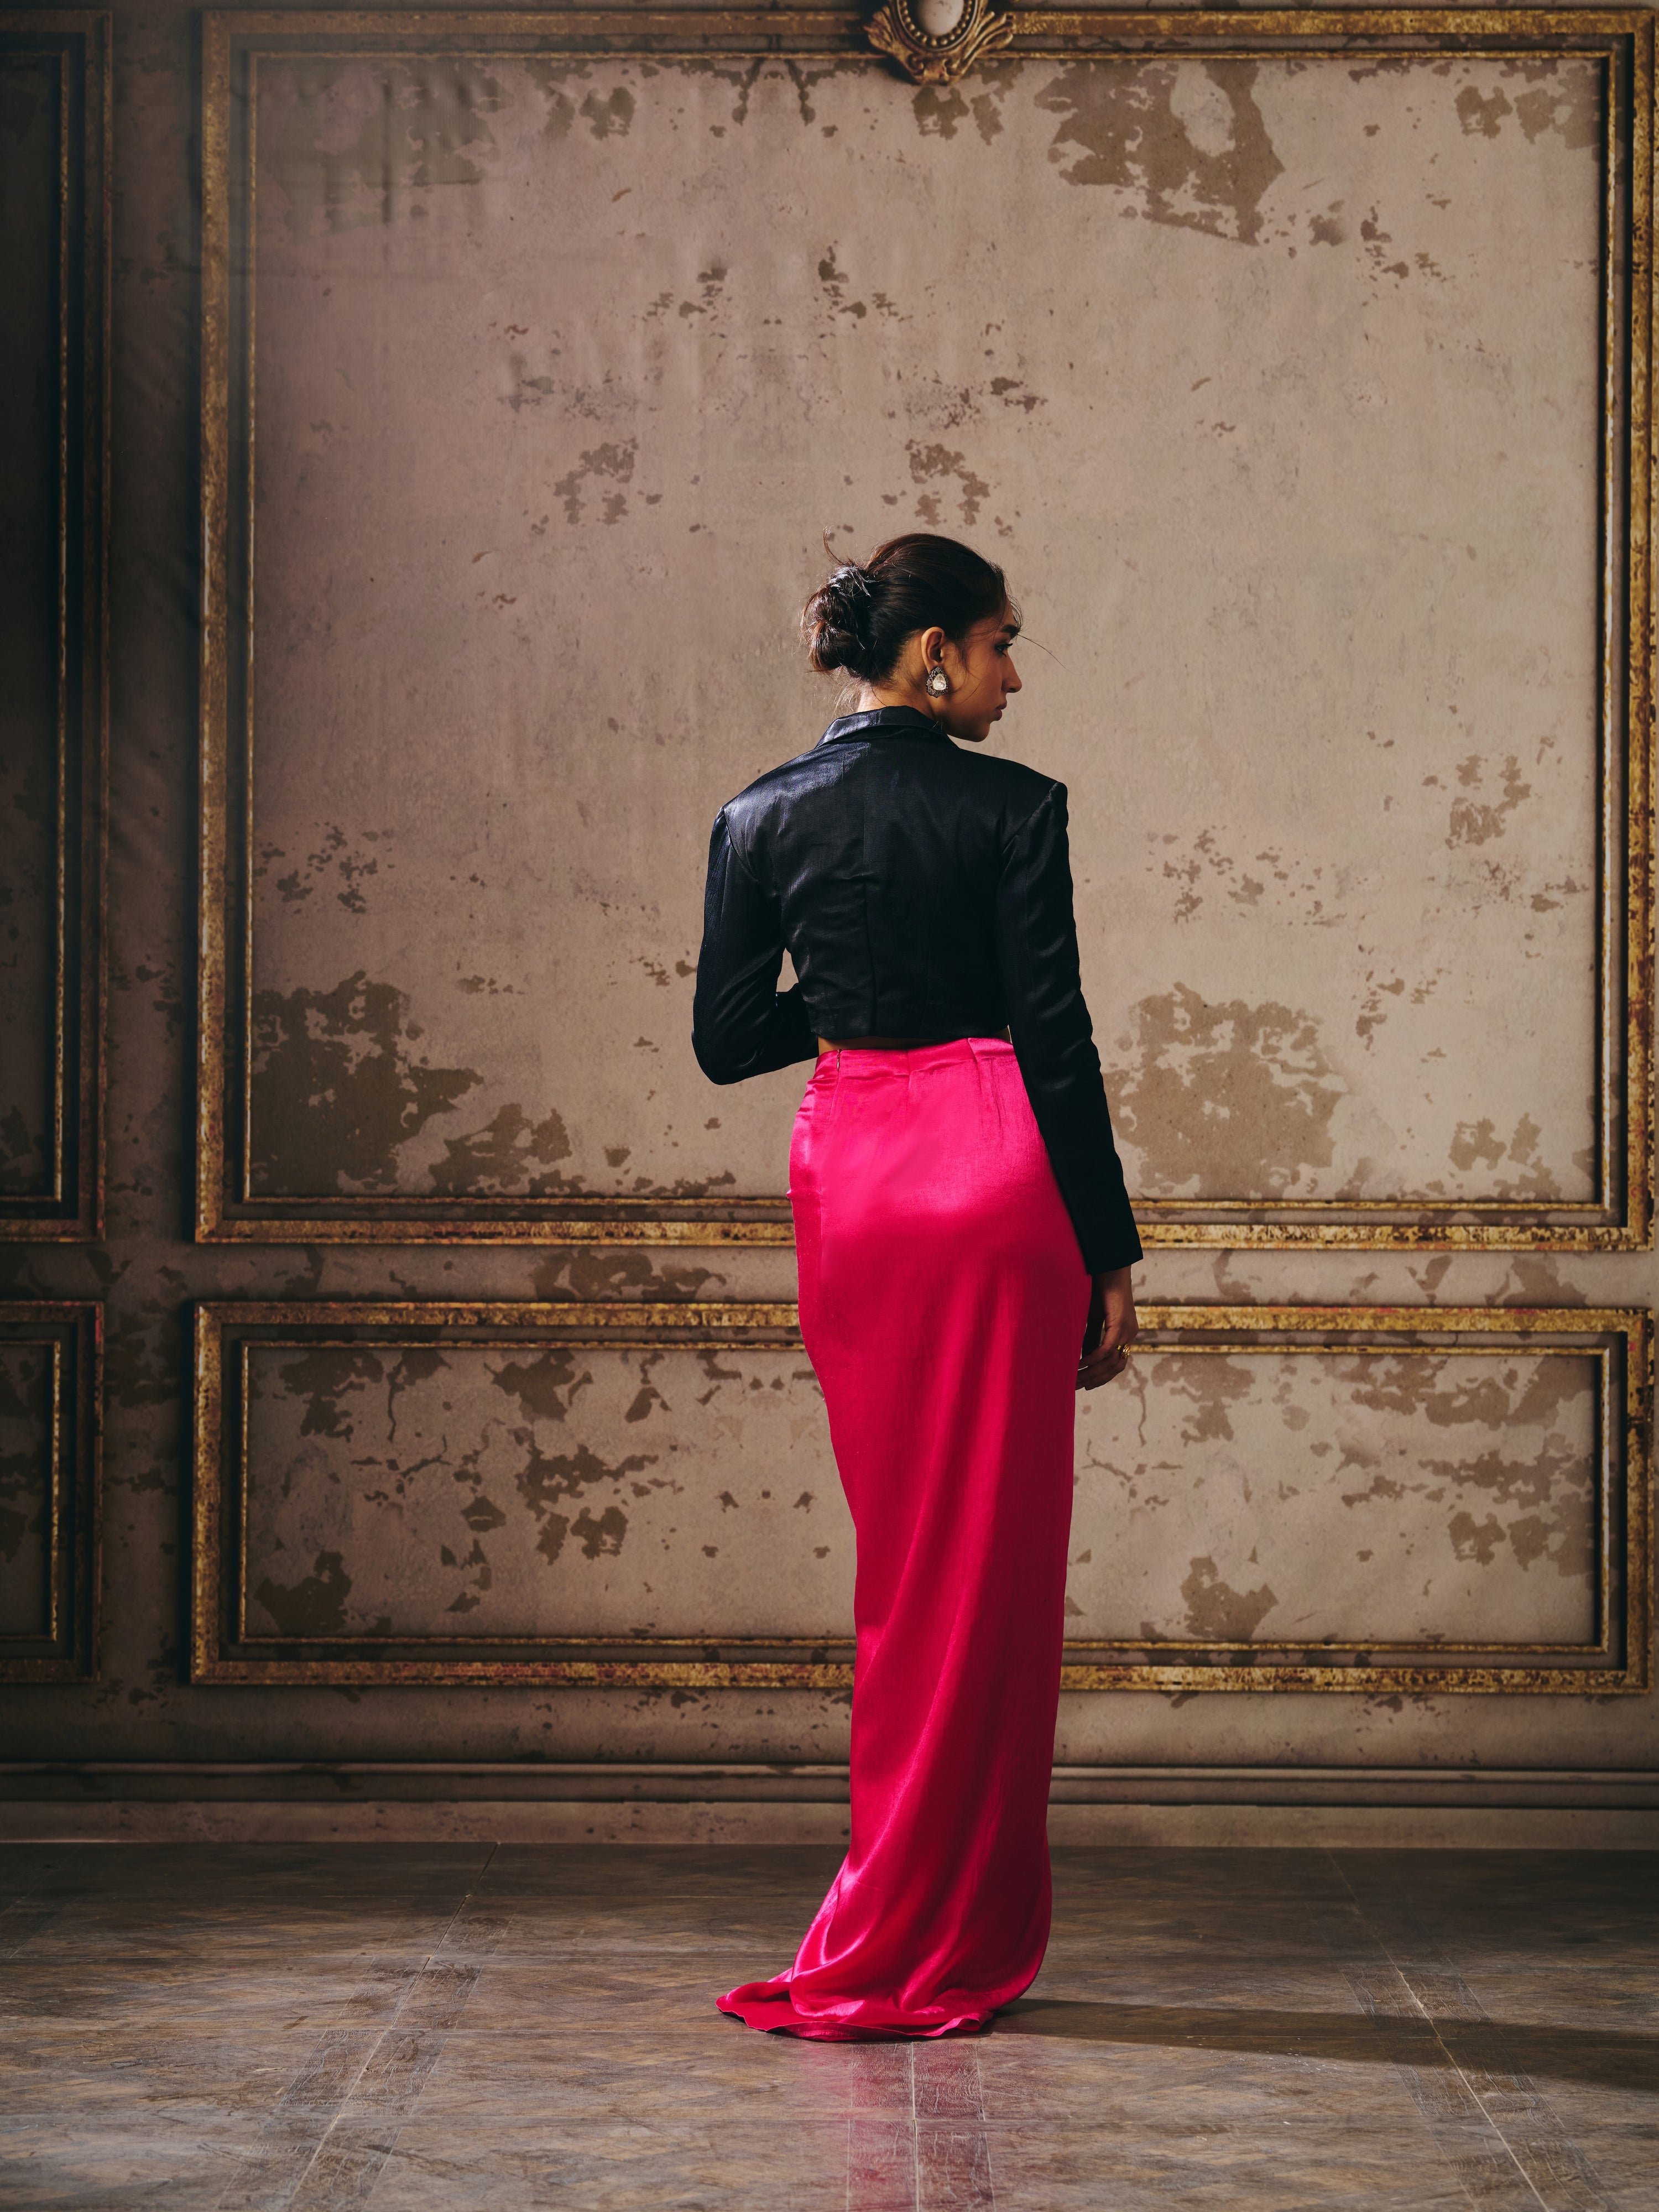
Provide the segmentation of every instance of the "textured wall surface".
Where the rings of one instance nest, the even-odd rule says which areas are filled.
[[[617,1633],[839,1636],[850,1632],[853,1540],[812,1374],[798,1352],[736,1351],[277,1349],[257,1346],[249,1356],[247,1567],[250,1634],[423,1637],[460,1631],[482,1638]]]
[[[9,1638],[42,1638],[49,1633],[49,1551],[52,1480],[52,1398],[50,1350],[40,1346],[0,1344],[0,1623]]]
[[[1000,64],[961,91],[918,93],[878,68],[501,59],[262,60],[257,94],[252,1194],[778,1192],[787,1073],[711,1101],[685,1050],[706,824],[732,790],[815,736],[830,702],[805,690],[789,634],[826,525],[847,547],[918,525],[963,531],[1004,561],[1027,610],[1029,689],[997,737],[1072,787],[1083,942],[1134,1188],[1147,1196],[1590,1199],[1594,1180],[1599,103],[1591,62]]]
[[[249,1636],[293,1639],[625,1635],[844,1638],[850,1632],[853,1544],[813,1376],[798,1353],[738,1349],[437,1348],[255,1344],[247,1359],[244,1566]],[[1083,1404],[1067,1626],[1073,1638],[1304,1646],[1325,1640],[1399,1646],[1588,1644],[1595,1641],[1601,1480],[1594,1369],[1572,1353],[1164,1352],[1142,1358],[1129,1390]]]
[[[50,1191],[53,1158],[56,933],[48,924],[57,905],[58,596],[59,425],[59,287],[57,278],[57,187],[56,71],[49,60],[19,53],[0,60],[0,155],[6,180],[0,230],[0,295],[7,301],[7,343],[0,349],[0,1197],[40,1200]]]
[[[789,621],[823,555],[916,523],[962,532],[1006,562],[1033,640],[1000,744],[1068,781],[1086,978],[1135,1189],[1163,1194],[1583,1198],[1594,1142],[1598,190],[1594,85],[1577,63],[1000,64],[944,93],[864,66],[339,63],[273,66],[260,91],[252,1148],[255,1188],[282,1195],[781,1188],[798,1076],[716,1092],[696,1074],[687,1037],[703,839],[720,800],[821,729],[834,702],[799,670]],[[834,1759],[846,1753],[846,1694],[802,1690],[190,1687],[182,1678],[191,1300],[772,1298],[793,1295],[787,1249],[216,1247],[192,1243],[198,497],[192,17],[179,6],[117,9],[109,1234],[98,1246],[0,1248],[3,1296],[105,1300],[109,1337],[101,1680],[8,1692],[2,1748],[15,1759]],[[668,1626],[811,1633],[845,1620],[851,1551],[814,1389],[792,1355],[604,1352],[564,1370],[480,1347],[436,1363],[304,1346],[252,1359],[249,1613],[268,1630]],[[1476,1357],[1460,1346],[1428,1359],[1154,1351],[1082,1417],[1070,1624],[1079,1636],[1578,1642],[1590,1626],[1597,1445],[1588,1361],[1561,1351]],[[1130,1693],[1064,1699],[1059,1756],[1108,1764],[1630,1768],[1659,1765],[1651,1697]],[[1651,1305],[1651,1254],[1153,1251],[1143,1296],[1228,1304]],[[1,1591],[27,1559],[33,1384],[9,1348],[0,1368]],[[0,952],[22,977],[41,923],[0,908]]]

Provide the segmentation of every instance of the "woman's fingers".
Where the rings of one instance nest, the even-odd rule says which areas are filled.
[[[1092,1389],[1123,1373],[1127,1365],[1128,1349],[1139,1334],[1129,1267],[1094,1276],[1090,1307],[1076,1384],[1079,1389]]]
[[[1077,1389],[1092,1389],[1117,1377],[1127,1370],[1128,1361],[1127,1348],[1119,1346],[1103,1349],[1080,1364],[1078,1370]]]

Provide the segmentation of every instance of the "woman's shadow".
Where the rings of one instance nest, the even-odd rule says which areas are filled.
[[[1056,2038],[1082,2043],[1200,2049],[1243,2054],[1284,2055],[1317,2060],[1547,2077],[1659,2096],[1659,2034],[1621,2033],[1596,2029],[1376,2014],[1148,2005],[1036,1997],[1019,1999],[997,2013],[997,2033]]]

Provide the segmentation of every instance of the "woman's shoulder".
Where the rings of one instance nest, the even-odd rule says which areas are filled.
[[[1053,793],[1064,798],[1066,787],[1057,779],[1024,762],[1005,757],[952,748],[971,771],[985,778],[990,784],[1012,796],[1028,797],[1034,805]]]
[[[908,769],[938,791],[939,784],[954,785],[970,807],[991,818],[1005,834],[1035,816],[1047,802],[1066,803],[1066,787],[1056,779],[1026,763],[950,744],[921,748]],[[872,763],[866,750],[826,746],[819,744],[769,769],[727,800],[719,813],[729,836],[742,848],[775,817],[781,820],[813,790],[828,787],[871,769]]]
[[[826,779],[835,772],[836,763],[826,759],[820,749],[814,748],[794,756],[763,772],[727,801],[720,811],[729,824],[756,818],[780,799],[788,798],[801,788],[804,782]]]

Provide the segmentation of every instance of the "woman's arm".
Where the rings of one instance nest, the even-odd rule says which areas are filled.
[[[758,884],[732,843],[726,811],[720,811],[711,835],[705,899],[704,928],[694,995],[693,1046],[699,1064],[711,1081],[726,1085],[814,1057],[817,1045],[799,983],[781,995],[776,990],[785,949],[777,902]]]
[[[1142,1255],[1115,1145],[1098,1055],[1081,987],[1069,860],[1065,788],[1055,783],[1007,841],[997,902],[997,954],[1012,1039],[1034,1112],[1090,1273],[1099,1276],[1127,1268]]]

